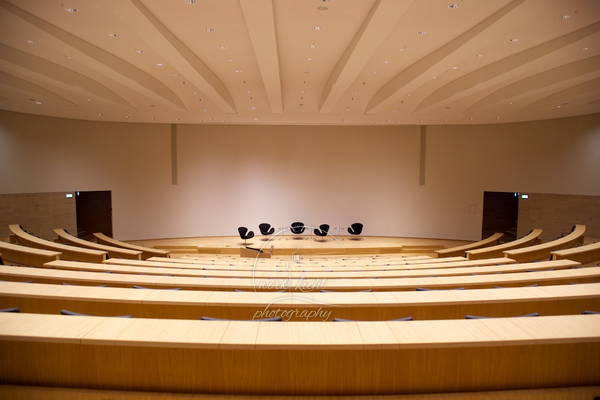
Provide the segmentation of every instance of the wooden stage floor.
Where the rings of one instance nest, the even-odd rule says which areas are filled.
[[[305,234],[297,236],[276,236],[270,239],[258,235],[244,243],[239,236],[179,238],[128,241],[133,244],[170,250],[173,256],[180,254],[240,254],[240,248],[247,246],[255,248],[260,248],[268,252],[273,245],[273,256],[299,254],[324,255],[365,254],[387,254],[392,253],[415,254],[423,254],[436,257],[435,250],[467,244],[470,241],[435,239],[388,237],[364,236],[356,238],[345,235],[336,237],[328,235],[325,240],[316,240],[316,236]]]

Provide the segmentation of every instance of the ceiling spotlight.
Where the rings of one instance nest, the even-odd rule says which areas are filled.
[[[162,63],[158,63],[155,65],[160,66],[164,66],[164,64]]]
[[[402,47],[404,48],[399,48],[398,51],[402,52],[406,51],[406,47]]]
[[[206,28],[206,31],[209,32],[213,32],[216,30],[213,28]]]
[[[39,101],[34,102],[38,105],[42,105],[42,103],[43,102]]]
[[[35,44],[37,42],[33,40],[28,40],[27,43],[31,44]]]
[[[228,47],[221,45],[220,44],[218,48],[222,50],[226,49]]]
[[[484,54],[476,54],[475,56],[476,58],[480,58],[484,56]]]
[[[77,9],[73,8],[67,8],[65,9],[67,12],[76,13],[79,11]]]
[[[512,38],[514,39],[509,39],[510,42],[516,42],[520,40],[517,38]]]
[[[117,37],[117,34],[115,33],[109,33],[108,36],[113,37]]]
[[[418,33],[419,35],[423,35],[427,34],[427,31],[419,31]]]
[[[460,7],[460,5],[458,4],[452,4],[448,5],[448,8],[451,9],[455,9]]]
[[[137,50],[135,51],[139,54],[143,54],[145,52],[142,50]]]
[[[236,69],[235,72],[237,73],[241,73],[242,71],[243,70]]]
[[[207,108],[205,108],[204,111],[207,112],[210,110]]]
[[[197,3],[197,1],[195,0],[185,0],[185,3],[188,4],[192,5]]]
[[[570,15],[563,15],[557,18],[562,20],[567,19],[571,17]]]
[[[319,26],[317,26],[313,28],[315,29],[313,30],[318,30],[316,31],[321,30],[323,29],[323,28]]]

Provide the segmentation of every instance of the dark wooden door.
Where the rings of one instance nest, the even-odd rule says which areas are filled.
[[[509,192],[484,192],[483,212],[482,233],[482,239],[486,238],[497,232],[501,232],[505,234],[501,239],[502,243],[516,239],[517,234],[518,216],[519,193]]]
[[[113,235],[112,228],[112,202],[111,191],[89,191],[87,192],[76,192],[76,199],[77,231],[77,236],[86,240],[90,240],[94,238],[93,233],[100,232],[110,237]]]

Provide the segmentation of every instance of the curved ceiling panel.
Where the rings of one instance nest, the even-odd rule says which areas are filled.
[[[182,101],[178,98],[176,94],[158,80],[140,69],[104,50],[87,42],[72,34],[14,5],[2,0],[0,6],[4,8],[16,16],[28,22],[37,28],[47,33],[113,71],[121,77],[127,80],[127,84],[137,86],[137,90],[158,101],[167,102],[179,109],[186,109]]]
[[[67,0],[0,0],[0,109],[58,117],[106,121],[181,124],[197,124],[392,125],[479,124],[515,122],[574,116],[600,112],[599,77],[592,67],[600,55],[600,1],[594,0],[418,0]]]
[[[600,23],[596,23],[589,26],[518,53],[491,64],[458,78],[437,90],[427,97],[416,107],[415,112],[420,111],[427,108],[446,101],[453,96],[464,91],[465,88],[476,88],[480,85],[484,85],[503,75],[522,68],[527,68],[527,64],[580,41],[599,32],[600,32]]]
[[[20,69],[30,71],[47,78],[52,81],[60,82],[65,88],[81,89],[86,93],[102,98],[129,109],[133,109],[133,106],[120,96],[105,86],[98,82],[74,71],[59,65],[17,49],[1,44],[0,45],[0,59],[7,61]]]

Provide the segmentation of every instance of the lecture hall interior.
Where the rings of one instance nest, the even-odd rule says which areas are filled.
[[[26,400],[250,399],[289,400],[349,398],[360,400],[568,400],[600,399],[600,0],[0,0],[0,398]]]

